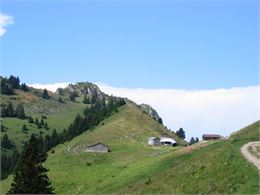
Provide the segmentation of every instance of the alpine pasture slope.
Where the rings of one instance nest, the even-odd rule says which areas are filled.
[[[173,138],[181,145],[186,145],[185,141],[180,139],[173,133],[168,130],[163,126],[146,114],[135,105],[131,104],[127,104],[119,109],[119,112],[106,119],[96,128],[83,134],[64,144],[61,144],[54,148],[55,153],[49,152],[49,156],[45,166],[50,170],[48,174],[55,188],[55,192],[59,194],[90,193],[112,193],[120,190],[126,186],[130,186],[141,179],[158,173],[170,167],[171,162],[168,158],[175,152],[184,146],[180,146],[175,148],[171,147],[151,147],[147,146],[148,138],[152,136],[168,136]],[[104,154],[84,153],[84,147],[97,142],[101,142],[109,146],[111,152]],[[2,181],[2,193],[5,193],[9,188],[12,177],[10,175],[7,179]]]
[[[246,143],[253,141],[259,141],[260,121],[258,121],[250,125],[231,135],[229,140],[223,140],[214,142],[206,147],[200,149],[175,158],[172,160],[171,167],[167,170],[160,173],[150,178],[149,183],[147,183],[147,179],[145,178],[136,183],[132,188],[126,188],[119,192],[123,193],[146,194],[158,193],[165,194],[199,194],[203,193],[208,194],[260,194],[259,175],[259,171],[254,165],[246,160],[241,153],[240,148]]]

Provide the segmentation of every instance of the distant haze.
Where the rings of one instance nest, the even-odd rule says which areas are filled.
[[[227,136],[231,133],[259,119],[260,115],[258,109],[260,105],[258,100],[259,96],[260,86],[240,87],[229,89],[199,90],[162,89],[147,89],[137,88],[133,89],[129,88],[119,88],[110,86],[103,83],[97,83],[101,90],[107,94],[112,95],[129,98],[139,104],[144,103],[148,104],[155,108],[159,114],[163,119],[164,124],[169,128],[175,131],[182,127],[186,133],[186,139],[189,140],[192,136],[201,138],[203,133],[215,133]],[[64,87],[69,84],[65,81],[64,83],[48,84],[31,84],[31,86],[38,88],[46,88],[54,92],[59,87]]]

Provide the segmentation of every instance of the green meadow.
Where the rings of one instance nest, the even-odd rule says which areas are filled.
[[[55,188],[55,192],[59,194],[112,194],[116,193],[125,194],[152,194],[156,193],[163,194],[171,193],[178,194],[212,193],[245,194],[259,194],[259,173],[257,169],[243,158],[240,152],[240,147],[249,141],[258,140],[259,121],[231,136],[229,140],[225,140],[213,142],[200,143],[187,147],[182,146],[174,147],[151,147],[147,145],[148,138],[152,136],[168,135],[176,139],[174,134],[142,112],[135,105],[127,105],[120,108],[118,113],[103,121],[96,129],[85,133],[64,144],[59,145],[51,151],[45,165],[50,170],[48,174]],[[86,153],[85,150],[86,145],[101,142],[109,146],[111,152],[103,154],[91,153]],[[8,190],[12,178],[10,176],[5,180],[1,181],[1,188],[3,194]]]
[[[146,194],[157,193],[164,194],[168,193],[181,194],[195,194],[199,193],[208,194],[259,194],[259,172],[256,167],[244,159],[240,151],[241,146],[250,141],[255,141],[259,140],[259,133],[260,123],[259,121],[247,127],[242,129],[230,137],[229,140],[218,141],[198,150],[183,155],[173,159],[172,164],[170,169],[152,177],[149,186],[146,182],[146,178],[136,183],[135,186],[130,189],[126,188],[120,192],[124,193],[129,193]]]

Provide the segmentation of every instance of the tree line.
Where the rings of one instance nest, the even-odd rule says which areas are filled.
[[[16,108],[17,109],[14,109],[13,104],[10,102],[7,103],[9,104],[2,103],[1,106],[1,117],[16,117],[20,119],[25,119],[27,118],[25,113],[24,108],[22,104],[18,104]]]
[[[199,138],[197,136],[196,138],[192,137],[191,138],[189,144],[190,145],[192,145],[199,142]]]
[[[14,89],[20,89],[26,92],[30,91],[30,88],[24,83],[20,84],[20,80],[18,76],[16,77],[12,75],[9,78],[0,76],[1,90],[1,94],[8,95],[15,95]],[[47,90],[45,88],[42,93],[42,98],[47,99],[51,98],[50,97]]]
[[[1,90],[1,94],[10,95],[14,95],[15,93],[14,94],[14,89],[20,89],[24,91],[29,91],[29,87],[24,83],[23,82],[20,86],[20,80],[18,76],[16,77],[12,75],[9,78],[0,76]]]

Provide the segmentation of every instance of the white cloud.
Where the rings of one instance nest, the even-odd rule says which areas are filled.
[[[188,140],[192,136],[196,136],[201,139],[202,133],[217,133],[226,136],[235,131],[259,119],[260,117],[258,109],[260,105],[258,101],[259,98],[260,86],[226,89],[204,90],[191,90],[168,89],[142,89],[116,88],[100,83],[99,86],[101,90],[109,94],[112,94],[116,96],[127,97],[139,104],[141,103],[145,103],[149,104],[157,110],[159,114],[163,119],[165,125],[175,131],[182,127],[183,127],[186,132]]]
[[[13,16],[5,15],[7,14],[0,13],[0,37],[2,36],[6,33],[6,29],[5,28],[7,25],[14,24]]]
[[[50,91],[54,92],[59,88],[64,88],[70,84],[71,83],[64,82],[60,82],[62,83],[48,84],[41,84],[37,83],[33,84],[28,84],[28,86],[40,89],[46,89]]]
[[[112,94],[116,96],[126,97],[134,101],[139,104],[144,103],[149,104],[157,110],[159,114],[163,119],[165,125],[175,131],[182,127],[186,130],[187,140],[189,140],[191,136],[196,136],[201,139],[202,133],[217,133],[226,136],[235,131],[255,121],[260,119],[259,109],[260,107],[260,86],[242,87],[227,89],[201,90],[160,89],[125,88],[113,87],[102,83],[96,83],[102,91],[110,95]],[[55,84],[48,84],[44,85],[40,84],[35,84],[29,85],[38,88],[45,88],[54,92],[59,87],[65,87],[70,83],[57,83]]]

